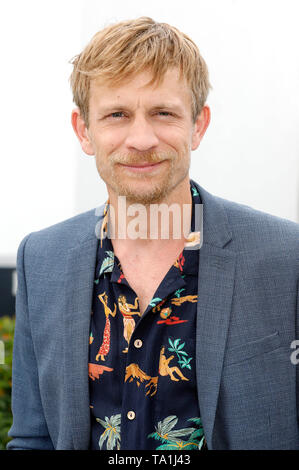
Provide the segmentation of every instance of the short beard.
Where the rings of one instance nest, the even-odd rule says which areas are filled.
[[[173,189],[183,181],[189,172],[190,164],[190,153],[188,148],[184,149],[189,153],[189,164],[184,173],[179,180],[174,182],[174,169],[176,161],[179,157],[178,153],[170,152],[165,153],[147,152],[141,154],[143,155],[131,155],[113,154],[109,156],[109,162],[111,165],[111,171],[109,181],[100,171],[100,167],[98,170],[101,177],[108,186],[119,196],[125,196],[128,203],[130,204],[134,204],[138,203],[144,205],[157,204],[163,202]],[[121,178],[114,173],[114,168],[117,163],[128,164],[128,163],[132,164],[140,162],[141,158],[149,163],[156,163],[166,159],[170,163],[167,182],[165,184],[153,181],[151,188],[145,193],[137,193],[129,184],[124,184]],[[147,176],[141,173],[136,173],[134,178],[142,180]]]

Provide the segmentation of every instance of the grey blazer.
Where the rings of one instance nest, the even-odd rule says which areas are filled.
[[[291,343],[299,337],[299,224],[266,214],[246,206],[215,197],[197,185],[203,204],[203,244],[200,251],[196,341],[196,369],[200,410],[207,443],[209,449],[299,449],[298,417],[299,413],[299,368],[291,360]],[[90,421],[88,371],[89,326],[98,238],[95,234],[96,224],[100,223],[104,205],[45,229],[28,234],[20,244],[17,257],[18,284],[16,302],[16,324],[14,345],[12,406],[13,424],[9,432],[12,438],[7,449],[88,449],[90,436]]]

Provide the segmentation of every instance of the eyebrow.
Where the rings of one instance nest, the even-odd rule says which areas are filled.
[[[122,111],[129,110],[129,107],[120,103],[117,103],[107,106],[100,107],[98,111],[98,115],[105,115],[105,114],[117,111]],[[161,109],[170,110],[174,112],[180,113],[184,112],[181,106],[173,103],[162,103],[149,108],[152,110],[159,110]]]
[[[179,112],[182,112],[182,107],[179,105],[172,103],[160,103],[162,104],[157,105],[152,108],[153,110],[164,109],[168,109]]]

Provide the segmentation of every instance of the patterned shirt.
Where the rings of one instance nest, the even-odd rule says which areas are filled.
[[[113,251],[111,240],[107,237],[99,240],[94,287],[90,332],[89,372],[91,424],[90,449],[125,450],[190,450],[207,449],[200,417],[197,393],[195,363],[195,341],[197,306],[199,249],[190,249],[192,242],[188,242],[163,279],[142,316],[139,311],[138,297],[125,278],[119,260]],[[192,199],[191,231],[187,240],[197,239],[197,247],[200,233],[195,231],[195,204],[200,204],[200,198],[197,190],[190,179],[190,188]],[[109,200],[105,209],[103,226],[108,212]]]

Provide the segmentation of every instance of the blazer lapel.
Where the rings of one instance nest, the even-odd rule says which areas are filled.
[[[90,322],[97,248],[99,240],[95,233],[96,221],[93,217],[89,223],[82,228],[83,239],[68,251],[66,263],[65,292],[64,327],[64,358],[66,393],[66,401],[65,405],[68,409],[68,414],[70,422],[65,424],[72,429],[74,449],[88,449],[90,436],[90,418],[89,397],[88,366]],[[104,205],[97,209],[94,215],[99,215]]]
[[[216,409],[226,342],[229,324],[234,283],[235,263],[235,253],[222,252],[213,246],[203,245],[200,254],[197,327],[197,351],[196,355],[197,363],[197,378],[199,405],[208,448],[212,450],[212,436],[214,425]]]
[[[221,200],[214,197],[197,185],[203,204],[203,243],[200,250],[199,267],[196,342],[197,346],[196,355],[196,366],[199,406],[208,448],[213,449],[212,440],[222,369],[231,311],[235,273],[236,253],[224,248],[232,238],[226,214],[221,204]]]

